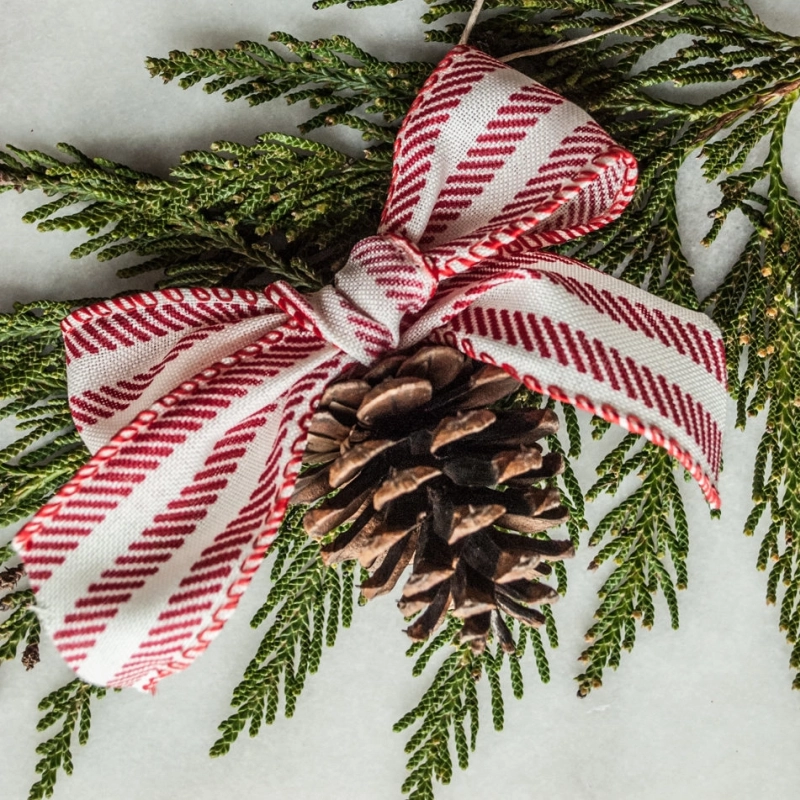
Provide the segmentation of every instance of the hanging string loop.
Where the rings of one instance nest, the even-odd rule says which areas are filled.
[[[684,0],[670,0],[637,16],[588,35],[548,45],[516,52],[502,57],[497,60],[506,63],[524,57],[534,56],[570,48],[608,35],[640,22],[681,3]],[[459,45],[466,44],[483,8],[485,0],[476,0],[475,4],[459,40]]]

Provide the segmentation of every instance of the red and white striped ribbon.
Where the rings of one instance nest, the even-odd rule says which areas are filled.
[[[398,136],[392,184],[378,234],[358,244],[333,285],[307,297],[279,282],[262,291],[218,289],[166,290],[113,300],[77,311],[64,321],[71,413],[94,458],[20,531],[15,544],[24,559],[45,628],[72,669],[90,683],[152,689],[161,678],[190,666],[227,621],[279,527],[302,459],[307,426],[324,386],[356,363],[369,364],[388,351],[431,340],[448,343],[480,361],[499,364],[528,387],[586,409],[666,447],[693,474],[714,506],[725,405],[725,356],[719,331],[709,320],[567,258],[540,249],[598,229],[620,215],[634,191],[636,162],[581,110],[522,74],[471,47],[453,49],[422,88]]]

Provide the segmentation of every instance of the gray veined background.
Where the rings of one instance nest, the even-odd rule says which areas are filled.
[[[672,631],[662,602],[653,631],[640,633],[634,653],[586,700],[578,701],[572,679],[594,607],[599,576],[585,571],[592,554],[584,549],[570,566],[570,592],[556,609],[562,645],[551,656],[552,682],[541,686],[530,663],[522,702],[507,693],[505,732],[495,734],[484,702],[481,733],[470,769],[439,790],[436,797],[575,800],[733,800],[797,798],[800,781],[800,695],[790,692],[789,650],[777,628],[777,611],[764,604],[764,576],[754,569],[758,540],[740,535],[748,506],[750,473],[759,423],[746,435],[727,429],[722,521],[712,522],[695,486],[684,487],[691,527],[690,586],[681,596],[681,629]],[[75,753],[75,776],[60,779],[55,798],[90,800],[207,800],[229,797],[371,800],[397,797],[405,773],[404,736],[391,733],[392,723],[415,704],[431,677],[411,678],[399,616],[391,600],[357,610],[354,624],[324,656],[320,672],[309,680],[293,720],[280,719],[253,741],[245,735],[225,759],[211,761],[206,754],[220,720],[228,714],[230,693],[261,636],[247,625],[268,586],[262,570],[224,633],[189,672],[164,682],[155,698],[127,691],[95,705],[91,742]],[[310,0],[125,0],[4,0],[0,6],[0,141],[46,150],[59,141],[152,171],[165,171],[183,150],[201,148],[222,137],[246,142],[268,130],[289,131],[305,111],[275,102],[255,109],[148,79],[143,57],[196,46],[223,47],[245,38],[263,41],[271,30],[286,30],[305,39],[343,32],[376,54],[397,59],[439,56],[444,48],[421,44],[423,0],[359,12],[311,12]],[[0,310],[7,311],[14,300],[108,295],[120,289],[111,265],[67,259],[83,234],[42,234],[18,221],[40,198],[5,194],[0,199]],[[0,798],[23,800],[34,777],[37,700],[72,677],[49,645],[42,644],[43,663],[28,675],[17,662],[0,669]],[[743,218],[732,220],[713,249],[699,247],[718,193],[702,181],[698,163],[688,163],[680,176],[681,218],[687,251],[704,294],[723,276],[748,232]],[[753,0],[752,5],[770,25],[800,34],[800,4],[795,0]],[[800,194],[800,158],[792,145],[800,140],[800,112],[791,117],[786,157],[789,185]],[[588,486],[601,453],[591,448],[581,462],[581,484]],[[333,140],[356,151],[358,138],[336,131]],[[12,438],[9,425],[0,428],[0,442]],[[589,507],[596,521],[604,506]]]

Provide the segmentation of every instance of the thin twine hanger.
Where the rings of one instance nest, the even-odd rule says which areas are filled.
[[[476,1],[469,18],[464,28],[458,43],[459,45],[463,45],[467,44],[470,35],[477,21],[483,7],[485,0],[476,0]]]
[[[644,20],[679,3],[684,0],[670,0],[635,17],[612,26],[585,36],[560,42],[553,44],[521,51],[499,58],[500,62],[508,62],[519,58],[533,56],[569,48],[607,35]],[[483,7],[485,0],[476,0],[473,9],[459,41],[459,45],[466,44]]]

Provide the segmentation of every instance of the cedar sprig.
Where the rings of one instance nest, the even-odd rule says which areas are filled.
[[[20,644],[24,643],[21,660],[27,670],[32,669],[39,661],[40,624],[38,618],[32,610],[34,603],[34,596],[32,591],[26,589],[8,593],[0,597],[0,614],[11,613],[0,625],[0,663],[16,658]],[[1,581],[4,573],[0,573]],[[4,570],[5,574],[11,570]]]
[[[420,723],[406,745],[408,775],[401,790],[412,800],[432,800],[434,796],[434,782],[449,784],[453,771],[453,753],[460,769],[468,769],[469,753],[475,751],[479,726],[479,697],[477,685],[485,672],[489,689],[492,717],[495,730],[502,731],[504,723],[504,702],[501,675],[503,663],[509,664],[509,678],[515,698],[522,699],[524,692],[522,660],[530,645],[541,681],[546,684],[550,679],[549,663],[540,631],[523,625],[504,615],[504,619],[515,641],[515,651],[508,655],[498,645],[493,653],[489,647],[481,654],[476,654],[466,645],[458,643],[457,635],[464,621],[449,615],[441,630],[428,642],[417,642],[408,647],[407,656],[417,656],[412,673],[416,677],[423,673],[436,652],[452,646],[451,650],[439,667],[431,684],[422,696],[418,704],[394,725],[395,732],[402,732]],[[544,605],[540,608],[548,613],[548,634],[552,618],[551,607]]]
[[[351,9],[357,9],[378,6],[391,5],[401,0],[316,0],[311,6],[316,10],[323,10],[340,4],[347,3],[347,7]]]
[[[59,325],[61,319],[79,304],[43,301],[26,305],[18,304],[12,313],[0,315],[0,418],[15,417],[20,435],[15,441],[0,450],[0,526],[9,525],[35,512],[89,457],[75,430],[67,406],[65,365]],[[14,659],[23,642],[21,661],[30,670],[39,660],[40,623],[33,611],[34,598],[31,590],[18,588],[25,571],[21,564],[13,563],[15,555],[10,545],[0,548],[0,612],[5,618],[0,625],[0,661]]]
[[[394,727],[395,732],[401,732],[421,722],[404,749],[409,755],[407,767],[410,773],[402,785],[402,792],[412,800],[432,800],[434,796],[434,780],[446,784],[450,782],[453,770],[452,746],[454,746],[459,767],[465,770],[468,766],[470,750],[475,749],[479,727],[477,683],[484,669],[485,654],[476,656],[467,646],[458,646],[447,657],[438,669],[433,681],[416,706],[399,720]],[[453,627],[453,636],[459,625],[449,625],[446,630]],[[493,707],[502,701],[494,698]]]
[[[39,800],[52,796],[59,772],[62,769],[67,775],[71,775],[73,770],[72,739],[77,727],[78,743],[83,746],[88,742],[91,723],[91,698],[101,699],[107,694],[106,689],[90,685],[77,678],[45,697],[39,704],[39,710],[46,712],[37,725],[37,730],[44,731],[60,722],[62,727],[49,739],[43,742],[36,748],[36,752],[42,757],[35,768],[40,777],[31,788],[27,800]]]
[[[10,545],[0,546],[0,618],[5,617],[0,623],[0,663],[16,658],[20,644],[25,643],[22,654],[21,660],[26,669],[31,670],[39,661],[39,649],[40,627],[39,620],[31,609],[34,602],[33,591],[19,587],[25,573],[24,566],[16,561],[15,554]]]
[[[800,486],[792,455],[800,449],[800,322],[798,315],[798,291],[800,287],[800,204],[791,196],[783,178],[782,157],[786,119],[800,92],[799,88],[772,106],[773,124],[764,132],[769,138],[768,153],[762,165],[729,178],[722,182],[723,200],[715,214],[728,214],[732,196],[740,193],[735,179],[740,178],[745,186],[739,208],[749,205],[754,230],[742,255],[719,290],[710,298],[715,304],[714,313],[726,336],[730,391],[737,403],[737,426],[743,428],[750,418],[766,410],[766,428],[759,444],[755,460],[752,491],[753,508],[745,524],[745,533],[752,536],[762,519],[767,524],[757,559],[758,569],[769,570],[767,581],[767,601],[779,605],[779,625],[791,646],[790,667],[800,670],[800,608],[798,604],[800,543],[796,534],[800,525]],[[794,677],[793,688],[800,689],[800,671]],[[751,176],[755,171],[761,184],[757,187]],[[736,129],[719,143],[736,134]]]
[[[308,676],[317,672],[324,648],[335,644],[340,626],[346,628],[351,625],[355,590],[353,561],[337,567],[327,567],[321,560],[318,542],[309,539],[302,525],[302,517],[308,507],[296,505],[287,513],[278,536],[268,552],[273,559],[270,573],[272,585],[265,601],[252,620],[251,625],[256,628],[270,618],[271,622],[241,681],[234,690],[231,702],[236,711],[219,725],[220,736],[210,749],[212,758],[226,754],[243,729],[249,725],[249,736],[256,736],[264,723],[272,724],[277,717],[282,695],[284,715],[291,718]]]
[[[12,313],[0,315],[0,419],[15,416],[20,438],[0,450],[0,526],[9,525],[35,512],[88,458],[88,452],[79,439],[70,416],[67,402],[65,361],[59,325],[62,318],[81,303],[43,301],[26,305],[17,305]]]
[[[675,474],[675,462],[666,451],[630,433],[598,465],[598,480],[586,495],[589,501],[604,493],[618,496],[624,480],[635,473],[641,480],[640,486],[603,517],[589,538],[589,546],[603,545],[588,567],[595,571],[608,562],[615,564],[597,593],[602,602],[595,613],[596,622],[586,634],[587,647],[578,659],[584,664],[582,673],[577,676],[579,696],[584,697],[594,688],[601,686],[605,668],[618,668],[623,650],[631,650],[635,644],[637,619],[644,628],[651,628],[655,618],[654,594],[660,590],[666,599],[672,627],[677,630],[679,623],[677,590],[686,588],[688,581],[686,562],[689,545],[689,527]]]
[[[16,555],[13,548],[10,544],[0,546],[0,591],[7,591],[16,588],[24,573],[24,568],[19,569],[19,565],[12,566],[10,562],[15,559]]]
[[[233,49],[214,50],[199,48],[190,52],[172,51],[167,58],[148,58],[146,65],[151,75],[162,77],[165,82],[176,80],[184,90],[204,80],[203,90],[208,93],[221,92],[227,102],[245,98],[253,107],[283,96],[288,104],[306,101],[312,110],[325,108],[299,127],[303,135],[319,127],[342,124],[361,130],[367,140],[392,142],[395,134],[385,126],[394,126],[405,113],[432,66],[429,62],[403,62],[383,61],[366,52],[344,35],[312,41],[302,41],[286,33],[277,32],[270,35],[269,40],[284,46],[294,57],[286,60],[275,49],[253,41],[238,42]],[[381,117],[382,122],[364,126],[364,117],[353,115],[353,111]]]
[[[55,199],[23,216],[44,231],[84,229],[90,238],[71,252],[73,259],[95,254],[102,262],[133,253],[146,260],[118,271],[119,277],[130,278],[153,272],[163,275],[158,287],[263,284],[281,277],[300,289],[313,290],[328,282],[357,240],[375,233],[391,175],[391,152],[397,124],[434,65],[426,62],[381,62],[342,36],[308,43],[279,32],[272,37],[301,58],[288,61],[265,45],[245,41],[232,50],[173,51],[167,59],[148,59],[149,70],[168,81],[180,77],[184,87],[207,77],[206,91],[226,89],[226,98],[248,97],[253,104],[285,92],[290,103],[307,99],[312,107],[331,106],[302,125],[302,132],[324,125],[344,124],[358,129],[373,144],[362,159],[350,158],[332,148],[305,139],[276,133],[262,135],[255,147],[232,142],[213,142],[208,151],[188,151],[166,179],[99,157],[91,157],[67,143],[56,146],[67,158],[8,146],[8,153],[0,153],[0,191],[38,189]],[[64,214],[65,209],[88,203],[85,207]]]
[[[239,286],[254,282],[264,284],[275,278],[284,278],[300,289],[313,290],[328,280],[337,259],[345,256],[356,240],[374,231],[386,192],[391,168],[390,148],[374,148],[369,159],[353,159],[330,147],[279,132],[262,135],[255,147],[229,142],[213,142],[209,151],[188,151],[166,180],[99,158],[92,159],[68,145],[57,146],[69,157],[64,161],[42,153],[9,147],[10,153],[0,153],[0,189],[38,189],[57,199],[23,217],[44,231],[84,229],[91,239],[71,251],[74,259],[95,253],[102,262],[131,253],[148,259],[117,274],[129,278],[152,272],[164,274],[158,286],[213,285]],[[79,202],[90,205],[68,214],[52,215]]]

